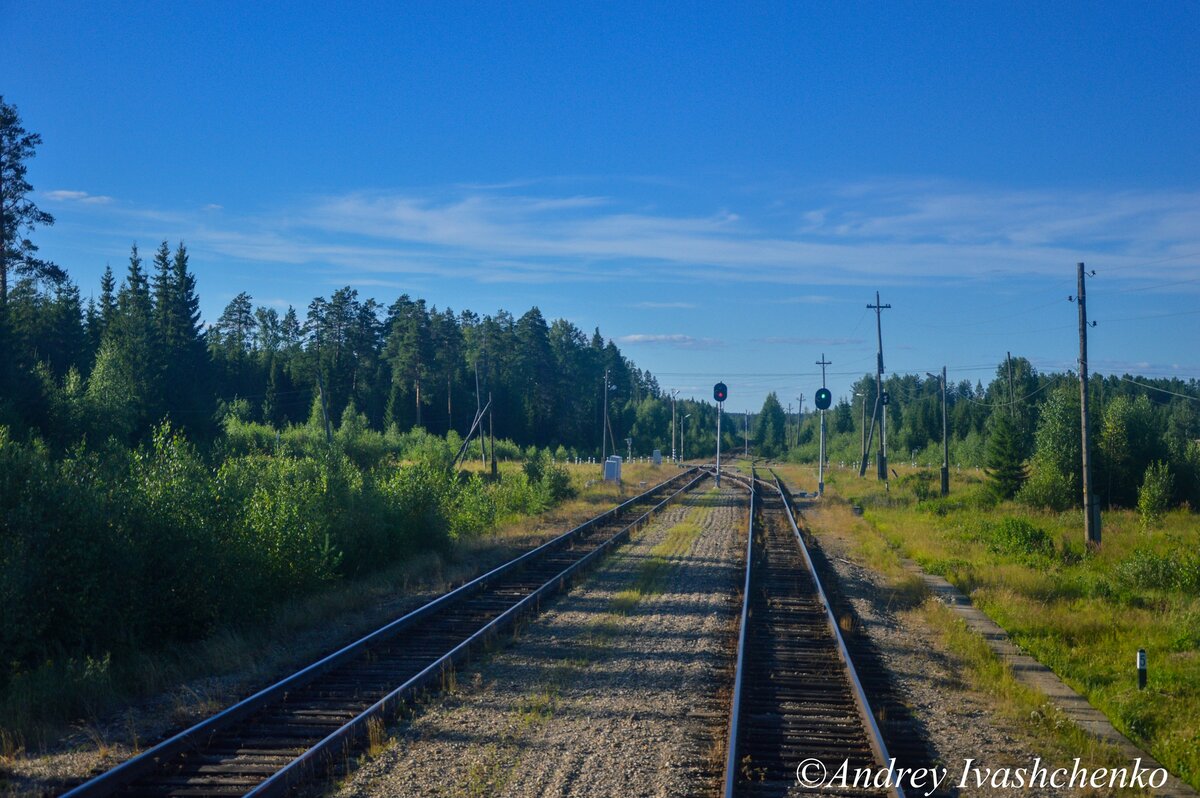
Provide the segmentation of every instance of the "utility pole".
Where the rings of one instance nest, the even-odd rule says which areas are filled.
[[[880,441],[877,459],[877,476],[879,480],[887,482],[886,425],[886,411],[882,403],[883,390],[882,385],[882,376],[884,369],[884,364],[882,347],[881,314],[882,309],[891,309],[891,304],[881,304],[878,290],[875,304],[868,304],[866,308],[875,310],[877,318],[877,335],[878,343],[876,385],[877,389],[872,418],[871,438],[873,436],[875,423],[877,419],[880,431]],[[866,467],[865,458],[860,467],[860,476],[864,476]]]
[[[602,403],[603,407],[602,434],[602,454],[600,463],[603,474],[604,471],[604,464],[607,459],[607,438],[608,416],[607,411],[609,387],[608,386],[609,370],[605,369],[604,382]]]
[[[676,398],[679,392],[677,388],[671,392],[672,413],[671,432],[672,437],[671,448],[671,459],[673,463],[677,463],[676,454]]]
[[[749,459],[748,434],[748,418],[749,416],[748,411],[744,411],[744,455],[746,459]]]
[[[785,442],[786,448],[792,448],[792,442],[791,426],[792,406],[790,402],[787,407],[787,413],[785,427]]]
[[[855,395],[861,397],[861,402],[862,410],[861,431],[860,478],[866,466],[861,464],[865,463],[867,449],[866,444],[867,435],[866,432],[866,416],[865,414],[866,392],[856,392]]]
[[[819,497],[823,496],[824,484],[824,468],[826,457],[826,423],[825,410],[821,408],[820,415],[819,471],[818,492]],[[822,389],[826,389],[826,366],[833,364],[826,360],[822,352],[821,359],[815,364],[820,366],[822,371]]]
[[[940,475],[941,479],[941,496],[949,495],[948,445],[947,400],[946,367],[944,365],[940,377],[927,372],[927,376],[940,379],[943,435],[943,462]]]
[[[796,425],[795,444],[798,448],[800,444],[799,440],[800,436],[801,422],[803,410],[803,404],[804,396],[802,392],[796,397],[798,405],[797,404]]]
[[[627,458],[629,462],[632,462],[632,438],[627,436],[626,441],[628,449],[628,454]]]
[[[1009,394],[1010,417],[1015,418],[1015,397],[1013,381],[1011,353],[1006,351],[1006,358],[1008,382]]]
[[[1085,264],[1081,262],[1077,264],[1077,296],[1080,349],[1080,380],[1083,499],[1085,533],[1086,543],[1089,549],[1099,548],[1101,544],[1101,531],[1099,507],[1095,504],[1091,474],[1088,393],[1087,320],[1086,311]]]
[[[318,364],[317,376],[318,380],[318,387],[322,410],[325,432],[327,440],[327,444],[332,445],[332,436],[326,397],[324,392],[320,369]]]
[[[491,468],[491,474],[493,478],[497,478],[498,472],[494,440],[494,417],[492,407],[492,395],[489,390],[489,408],[488,412],[489,420],[489,449]]]
[[[682,463],[685,459],[684,447],[686,431],[686,420],[691,417],[692,414],[687,414],[682,417],[681,422],[680,449],[680,462]]]

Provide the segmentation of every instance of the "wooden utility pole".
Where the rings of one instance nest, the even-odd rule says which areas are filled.
[[[882,385],[882,376],[884,369],[884,364],[882,348],[881,313],[882,309],[891,309],[891,304],[881,304],[878,290],[875,304],[868,304],[866,308],[875,310],[877,318],[877,329],[878,349],[877,354],[876,395],[872,417],[871,435],[868,439],[868,448],[873,437],[876,421],[878,421],[880,433],[880,440],[877,458],[877,478],[882,481],[888,480],[886,445],[886,411],[882,403],[883,392]],[[865,475],[866,463],[865,456],[860,466],[860,476]]]
[[[1091,472],[1088,391],[1087,321],[1086,312],[1085,264],[1081,262],[1077,264],[1077,295],[1080,354],[1079,362],[1080,368],[1081,432],[1083,499],[1085,534],[1086,545],[1090,548],[1098,548],[1101,543],[1100,512],[1094,498]]]

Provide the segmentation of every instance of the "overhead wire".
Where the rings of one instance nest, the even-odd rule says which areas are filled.
[[[1120,380],[1148,389],[1197,402],[1200,402],[1200,397],[1180,393],[1161,388],[1134,380],[1126,377],[1119,377]]]

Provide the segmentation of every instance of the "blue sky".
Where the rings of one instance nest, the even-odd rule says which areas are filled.
[[[541,311],[603,332],[666,387],[704,397],[718,378],[730,384],[730,409],[757,408],[770,389],[787,402],[820,386],[816,362],[825,353],[835,396],[874,364],[874,320],[864,306],[882,293],[887,370],[918,373],[948,365],[952,379],[986,380],[1008,350],[1052,371],[1076,367],[1074,263],[1098,272],[1088,285],[1093,369],[1200,378],[1200,55],[1200,6],[1194,3],[594,4],[416,4],[354,9],[303,3],[19,3],[0,0],[0,91],[44,141],[28,175],[57,224],[34,234],[44,254],[67,268],[88,296],[107,262],[120,272],[135,240],[148,255],[160,240],[187,241],[208,320],[242,289],[262,304],[298,307],[347,283],[387,304],[402,292],[454,309]]]

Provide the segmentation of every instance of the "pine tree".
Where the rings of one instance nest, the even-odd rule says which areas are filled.
[[[41,225],[53,225],[54,219],[50,214],[40,210],[28,196],[33,190],[26,178],[27,169],[26,161],[34,157],[42,140],[39,134],[27,132],[23,127],[15,106],[6,104],[0,94],[0,324],[8,298],[10,274],[60,283],[66,279],[66,273],[57,265],[36,257],[38,249],[24,234]]]

